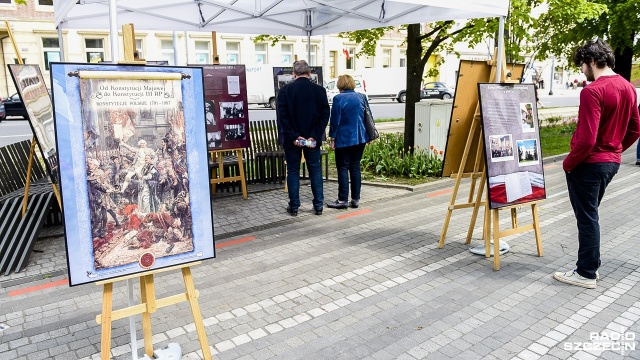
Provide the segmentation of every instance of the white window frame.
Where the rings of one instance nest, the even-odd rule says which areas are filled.
[[[83,38],[84,47],[85,59],[87,63],[91,63],[91,59],[89,58],[89,54],[92,53],[101,53],[103,57],[99,60],[101,61],[105,61],[106,55],[105,47],[105,43],[106,41],[104,37],[87,36]],[[87,47],[87,40],[98,40],[102,42],[102,47]]]
[[[49,63],[53,61],[61,61],[61,54],[60,47],[51,47],[45,46],[44,41],[46,39],[53,39],[59,41],[58,37],[49,36],[51,37],[43,36],[41,40],[43,59],[43,68],[45,71],[49,71]],[[56,59],[55,55],[53,59],[47,57],[48,53],[54,53],[57,51],[58,55]]]
[[[138,53],[138,57],[139,59],[143,59],[145,58],[144,55],[145,54],[144,45],[145,44],[144,39],[140,38],[136,38],[138,39],[135,39],[135,51],[139,52]]]
[[[257,65],[264,65],[268,64],[268,44],[266,43],[255,43],[254,46],[254,63]],[[264,59],[261,62],[260,59]]]
[[[194,40],[195,58],[195,62],[198,64],[207,64],[211,63],[211,42],[206,40]],[[206,49],[199,49],[198,47],[199,43],[201,45],[206,44]]]
[[[292,43],[282,43],[280,48],[281,52],[281,64],[284,65],[292,65],[294,61],[294,44]],[[285,50],[285,47],[290,47],[289,51]],[[285,61],[287,56],[289,61]]]
[[[310,57],[308,60],[309,65],[312,66],[317,66],[317,61],[318,45],[316,44],[311,44],[310,46],[311,50],[309,53],[309,44],[306,44],[305,51],[306,49],[305,56],[310,53]]]
[[[347,50],[349,54],[349,60],[348,58],[347,60],[345,56],[345,67],[348,70],[355,70],[355,47],[346,47]]]
[[[400,67],[406,67],[407,65],[406,49],[400,49],[399,64]]]
[[[161,59],[167,61],[170,66],[175,66],[175,58],[174,54],[175,52],[174,48],[173,39],[160,39],[160,41]],[[171,44],[170,48],[168,47],[162,46],[166,44]]]
[[[241,64],[241,53],[240,51],[241,47],[241,43],[238,41],[228,41],[225,43],[226,57],[226,63],[229,64]],[[237,46],[237,49],[231,49],[230,50],[229,45],[234,44]],[[236,61],[232,61],[231,58],[232,55],[235,56]]]
[[[382,51],[382,60],[381,58],[382,64],[382,68],[387,68],[391,67],[392,63],[392,49],[388,48],[383,48]]]

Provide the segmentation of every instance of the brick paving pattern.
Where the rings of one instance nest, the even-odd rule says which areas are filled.
[[[640,219],[637,214],[640,171],[630,150],[601,204],[602,259],[601,278],[595,290],[562,284],[551,278],[553,271],[571,269],[576,261],[577,229],[567,194],[560,159],[544,161],[548,198],[539,207],[544,255],[538,258],[532,231],[505,238],[512,250],[501,257],[501,271],[493,271],[491,259],[471,254],[464,243],[471,210],[454,210],[444,249],[437,248],[453,181],[446,179],[413,188],[364,185],[360,208],[343,210],[325,209],[323,216],[314,216],[309,186],[301,187],[302,204],[298,217],[290,217],[285,211],[287,197],[282,188],[251,193],[246,201],[240,195],[216,197],[213,202],[217,258],[192,268],[209,342],[215,359],[573,359],[640,359],[640,328]],[[62,228],[52,228],[39,240],[27,270],[0,278],[0,359],[99,359],[100,329],[94,318],[101,311],[102,289],[94,285],[43,287],[66,279],[66,261]],[[161,349],[173,342],[181,345],[184,359],[202,358],[188,303],[181,303],[152,313],[154,348]],[[131,359],[129,321],[125,319],[113,323],[112,359]],[[155,276],[157,297],[172,295],[183,289],[180,273],[166,273]],[[623,338],[614,350],[596,349],[594,337],[615,339],[620,333]],[[117,282],[114,288],[114,309],[126,306],[126,285]],[[332,201],[338,193],[335,181],[325,182],[325,200]],[[531,217],[526,205],[519,210],[519,223],[528,223]],[[471,246],[482,245],[481,228],[476,227]],[[137,318],[138,353],[142,355],[141,319]],[[500,227],[511,224],[504,212]],[[466,181],[458,201],[466,199]],[[42,284],[37,292],[20,291]]]

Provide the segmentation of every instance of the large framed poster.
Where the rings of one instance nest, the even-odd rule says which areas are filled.
[[[204,98],[205,120],[207,132],[207,145],[209,150],[219,150],[243,148],[250,146],[248,110],[245,65],[205,65],[204,70],[204,84],[205,91]]]
[[[28,120],[40,149],[52,182],[54,184],[59,184],[59,177],[53,113],[53,108],[49,93],[38,65],[9,64],[8,67],[16,87],[17,91],[28,114]]]
[[[72,286],[215,257],[213,234],[213,215],[210,202],[200,200],[210,198],[203,93],[203,73],[201,68],[51,63],[51,74],[56,138],[57,142],[69,278]]]
[[[286,85],[294,81],[293,71],[293,67],[273,67],[274,81],[274,88],[276,96],[281,88]],[[323,86],[323,75],[321,66],[309,66],[311,71],[310,80],[314,83]]]
[[[478,88],[480,103],[489,197],[491,209],[545,199],[546,195],[544,175],[540,147],[539,128],[536,104],[535,89],[533,84],[513,84],[479,83]]]

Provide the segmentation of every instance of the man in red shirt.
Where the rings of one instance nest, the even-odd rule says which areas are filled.
[[[640,136],[640,119],[635,88],[626,80],[612,70],[615,65],[614,54],[610,46],[602,40],[598,39],[586,43],[576,50],[573,60],[591,83],[580,91],[579,121],[571,142],[571,150],[563,163],[567,181],[569,197],[577,220],[579,245],[576,269],[565,272],[557,272],[552,275],[557,281],[588,288],[595,288],[600,264],[600,231],[598,219],[598,208],[607,186],[619,169],[622,152],[631,147]]]

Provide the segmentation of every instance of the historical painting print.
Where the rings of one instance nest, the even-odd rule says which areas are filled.
[[[228,129],[248,129],[249,125],[246,79],[245,65],[207,65],[202,68],[204,72],[205,102],[204,106],[205,112],[205,122],[207,131],[208,147],[210,151],[244,148],[251,146],[248,132],[229,131]],[[220,135],[224,132],[224,136]]]
[[[9,64],[8,67],[16,87],[17,91],[28,114],[28,119],[31,127],[43,156],[48,171],[53,184],[59,184],[59,179],[57,153],[56,149],[53,113],[53,108],[50,96],[38,65]]]
[[[214,257],[213,222],[210,202],[195,199],[210,199],[208,172],[202,68],[52,63],[51,71],[57,143],[59,151],[60,172],[70,284],[76,285]]]
[[[539,139],[539,130],[534,84],[495,84],[481,83],[478,84],[487,169],[487,176],[490,208],[494,209],[512,205],[545,199],[546,195],[543,167],[540,154]]]

